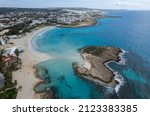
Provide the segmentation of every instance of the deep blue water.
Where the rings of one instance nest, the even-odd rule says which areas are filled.
[[[47,53],[53,56],[55,58],[41,63],[36,66],[39,67],[47,68],[50,81],[50,83],[41,84],[35,89],[39,91],[50,89],[54,91],[56,98],[133,98],[150,98],[150,48],[149,50],[150,42],[150,11],[113,11],[108,13],[108,15],[123,16],[120,18],[107,18],[98,20],[98,24],[94,26],[75,28],[60,28],[50,29],[41,34],[37,35],[33,41],[35,45],[36,43],[35,49],[41,52]],[[88,45],[103,46],[110,46],[120,48],[128,52],[123,56],[126,60],[126,65],[121,65],[114,63],[109,64],[111,68],[119,73],[124,79],[124,84],[120,88],[117,93],[94,83],[80,78],[75,75],[72,66],[72,62],[80,62],[81,58],[79,52],[78,54],[78,49]]]

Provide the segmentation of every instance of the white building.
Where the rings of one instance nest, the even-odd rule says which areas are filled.
[[[4,46],[6,44],[4,40],[1,38],[0,39],[0,45]]]
[[[6,36],[2,36],[1,38],[0,36],[0,45],[4,46],[5,45],[8,43],[8,38]]]
[[[4,50],[4,54],[5,56],[10,55],[15,55],[15,53],[16,49],[20,49],[22,47],[20,46],[15,46],[17,47],[8,48]]]
[[[16,35],[12,35],[7,37],[9,37],[9,39],[18,39],[18,36]]]

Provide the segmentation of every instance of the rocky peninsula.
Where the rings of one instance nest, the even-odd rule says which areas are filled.
[[[92,18],[84,20],[80,22],[79,21],[71,23],[72,24],[58,24],[57,27],[67,28],[71,28],[84,27],[95,25],[97,24],[97,19],[102,18],[100,16],[95,18],[92,19]]]
[[[114,61],[119,62],[120,60],[119,54],[122,52],[120,49],[111,47],[102,47],[88,46],[90,47],[85,47],[81,49],[80,50],[81,55],[85,63],[81,65],[82,64],[77,63],[73,63],[73,67],[75,71],[75,73],[79,76],[94,82],[107,87],[116,87],[117,83],[118,84],[120,83],[115,79],[115,75],[111,68],[108,68],[110,67],[106,64],[112,61]]]

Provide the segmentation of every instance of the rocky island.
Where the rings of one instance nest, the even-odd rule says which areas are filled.
[[[119,62],[120,60],[119,54],[122,52],[121,50],[117,48],[107,47],[101,47],[89,46],[91,47],[87,47],[80,49],[80,51],[81,55],[85,63],[82,65],[81,65],[78,63],[73,63],[73,67],[75,71],[75,73],[79,76],[94,82],[107,87],[116,87],[117,83],[118,84],[120,83],[115,79],[115,75],[112,69],[108,67],[107,63],[114,61]]]

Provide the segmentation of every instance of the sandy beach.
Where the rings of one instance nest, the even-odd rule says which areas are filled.
[[[31,41],[33,37],[42,32],[45,30],[49,29],[54,27],[43,27],[35,30],[34,30],[30,33],[29,33],[25,36],[19,39],[9,40],[14,43],[14,46],[22,46],[20,47],[26,51],[24,53],[20,55],[20,57],[22,61],[22,69],[17,71],[13,72],[13,80],[17,80],[17,85],[22,87],[20,91],[19,89],[17,96],[17,99],[36,99],[40,98],[40,95],[35,93],[34,90],[34,86],[41,80],[35,77],[35,68],[34,70],[33,66],[43,61],[45,61],[51,58],[53,58],[47,54],[42,53],[34,50],[34,48],[32,46]]]

